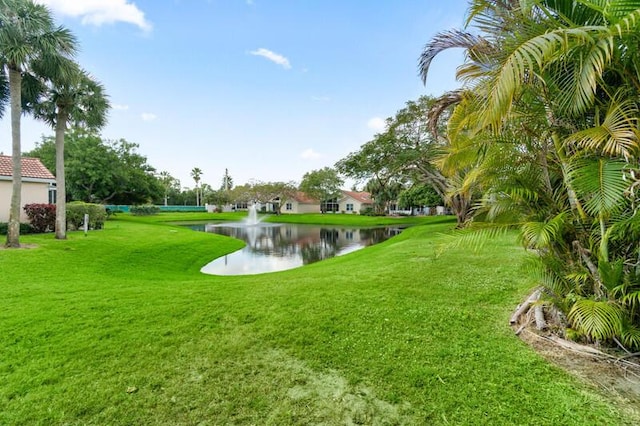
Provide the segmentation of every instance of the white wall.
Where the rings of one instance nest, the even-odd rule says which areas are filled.
[[[21,200],[22,206],[35,203],[49,203],[49,183],[22,182]],[[12,190],[12,181],[8,180],[0,180],[0,222],[8,222],[10,209]],[[28,219],[23,209],[21,207],[20,221],[26,223]]]

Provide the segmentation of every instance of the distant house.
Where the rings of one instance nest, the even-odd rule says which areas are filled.
[[[372,200],[369,192],[347,191],[342,190],[340,197],[322,203],[318,200],[312,198],[303,192],[299,192],[291,199],[284,202],[281,212],[285,214],[304,213],[320,213],[322,208],[325,212],[336,213],[341,212],[351,214],[358,213],[362,210],[372,206]]]
[[[22,157],[22,172],[21,211],[20,222],[27,222],[28,220],[23,208],[24,205],[36,203],[55,203],[55,176],[36,158]],[[0,222],[8,222],[10,210],[12,191],[12,157],[4,155],[0,155]]]
[[[304,213],[320,213],[320,202],[317,200],[310,197],[306,194],[304,192],[298,191],[295,196],[291,199],[285,200],[282,206],[281,213],[287,214]]]
[[[359,191],[342,191],[343,197],[337,200],[338,202],[338,211],[351,214],[360,212],[365,209],[373,207],[373,201],[369,192]]]

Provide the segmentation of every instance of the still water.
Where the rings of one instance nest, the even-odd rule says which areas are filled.
[[[202,225],[189,225],[195,230],[215,233],[243,240],[247,245],[242,249],[214,260],[200,269],[204,273],[218,275],[248,275],[287,270],[351,252],[367,246],[381,242],[401,232],[401,227],[358,228],[292,224],[260,223],[253,225],[247,225],[243,223],[221,223]]]

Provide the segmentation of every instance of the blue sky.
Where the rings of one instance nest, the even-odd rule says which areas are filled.
[[[226,167],[237,185],[254,179],[261,181],[300,181],[305,172],[332,165],[373,137],[387,116],[391,116],[407,102],[425,94],[438,95],[459,86],[454,77],[456,67],[462,60],[462,52],[447,52],[436,59],[425,87],[417,76],[417,59],[425,43],[437,32],[463,26],[466,0],[376,0],[136,0],[36,0],[49,6],[59,23],[71,29],[81,43],[77,61],[105,86],[113,106],[102,134],[107,139],[124,139],[139,144],[139,150],[158,171],[166,170],[181,181],[183,187],[194,187],[189,173],[194,166],[203,170],[202,181],[218,188]],[[47,127],[25,117],[22,129],[23,151],[31,150],[42,135],[53,134]],[[0,151],[11,153],[8,113],[0,122]]]

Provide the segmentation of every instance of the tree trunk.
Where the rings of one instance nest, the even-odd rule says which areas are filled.
[[[464,228],[467,224],[467,222],[470,218],[471,208],[471,197],[463,194],[456,194],[448,198],[449,204],[453,212],[456,216],[457,221],[456,228],[460,229]]]
[[[19,70],[9,68],[9,81],[11,112],[12,150],[12,193],[8,226],[6,244],[7,247],[17,248],[20,247],[19,236],[20,238],[20,221],[21,199],[22,178],[21,155],[21,136],[20,131],[21,109],[21,74]]]
[[[68,115],[64,108],[58,107],[57,119],[55,129],[56,159],[56,211],[55,234],[55,239],[66,239],[66,186],[65,175],[64,152],[66,125]]]

